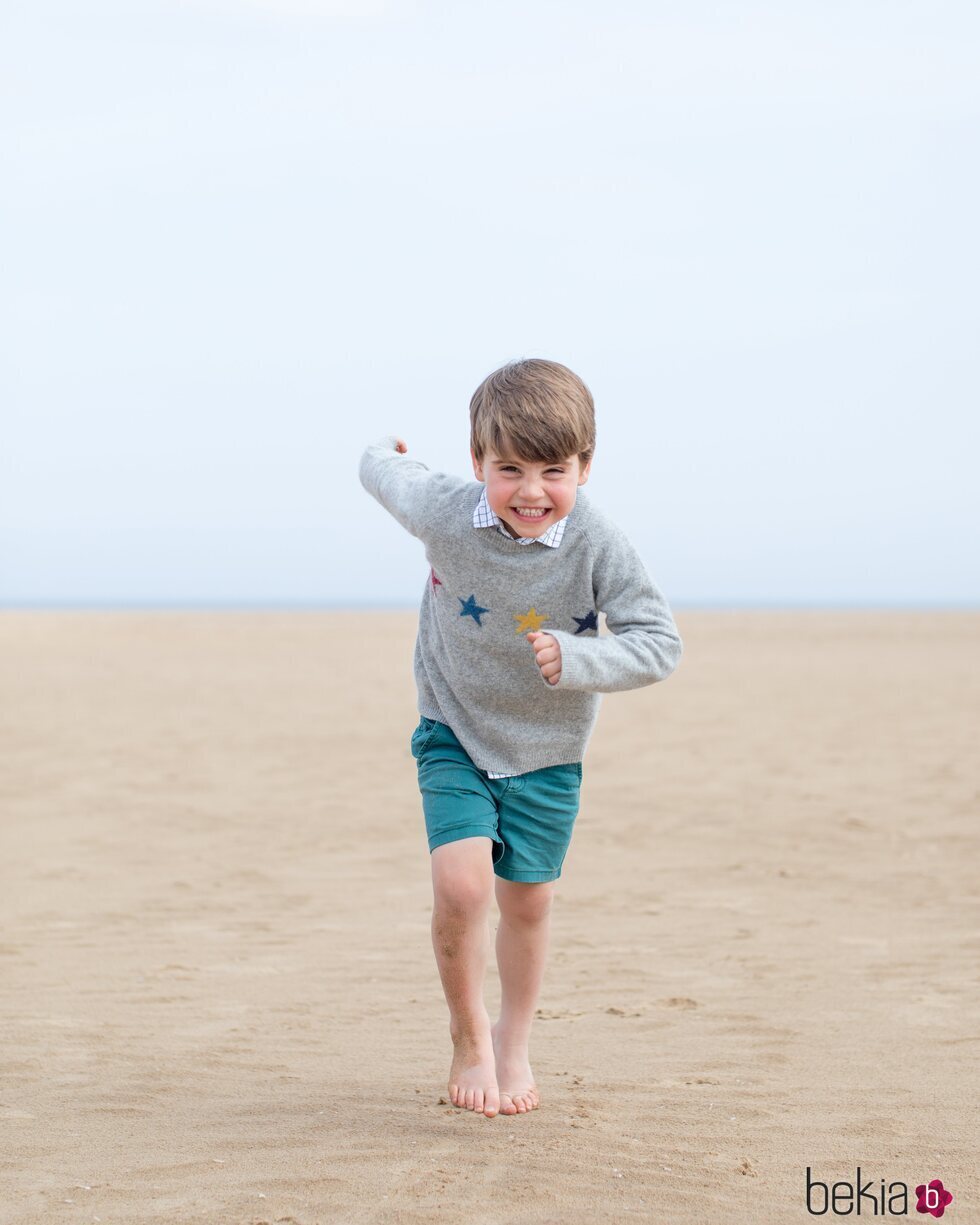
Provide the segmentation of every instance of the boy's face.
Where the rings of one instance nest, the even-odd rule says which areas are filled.
[[[575,504],[578,487],[585,484],[589,476],[592,460],[583,467],[577,455],[551,463],[530,462],[510,455],[501,456],[488,451],[481,463],[470,451],[477,480],[485,482],[488,505],[514,537],[537,538],[570,513]]]

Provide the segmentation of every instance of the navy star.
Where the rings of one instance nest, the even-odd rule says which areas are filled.
[[[462,605],[460,616],[472,616],[478,625],[483,625],[480,619],[481,614],[491,611],[476,604],[475,595],[471,595],[465,602],[461,597],[457,597]]]
[[[577,622],[579,627],[574,633],[578,634],[590,629],[597,630],[597,615],[595,610],[590,610],[584,618],[572,617]]]

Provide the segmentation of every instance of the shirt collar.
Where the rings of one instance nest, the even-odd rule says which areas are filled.
[[[525,538],[514,538],[507,531],[496,514],[490,509],[484,485],[480,499],[474,510],[473,519],[473,526],[477,528],[496,527],[498,531],[514,544],[525,545],[537,543],[556,548],[560,546],[568,516],[553,524],[541,537]]]

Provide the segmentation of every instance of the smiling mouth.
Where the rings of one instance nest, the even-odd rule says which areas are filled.
[[[525,519],[530,521],[542,519],[549,513],[550,508],[530,508],[512,507],[511,510],[520,518]]]

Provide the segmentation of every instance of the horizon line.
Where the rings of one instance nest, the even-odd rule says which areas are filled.
[[[99,611],[109,612],[150,611],[225,612],[392,612],[419,613],[418,604],[365,601],[357,604],[326,601],[229,601],[189,600],[171,601],[151,600],[47,601],[0,601],[0,612]],[[933,603],[897,601],[786,601],[762,600],[722,600],[670,601],[671,612],[771,611],[912,612],[980,612],[980,601],[941,601]]]

